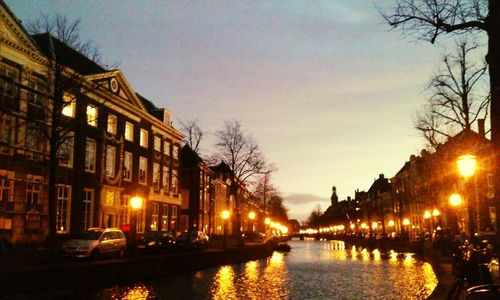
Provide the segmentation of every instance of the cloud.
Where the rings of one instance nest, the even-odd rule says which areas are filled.
[[[286,204],[293,205],[300,205],[309,203],[320,202],[328,202],[331,200],[330,199],[311,194],[304,193],[302,194],[290,194],[283,197]]]

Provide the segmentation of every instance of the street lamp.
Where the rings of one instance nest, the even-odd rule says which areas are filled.
[[[136,238],[137,228],[137,215],[138,211],[142,208],[144,199],[139,196],[135,196],[130,199],[130,207],[131,207],[133,211],[132,216],[132,221],[131,219],[132,225],[132,232],[131,241],[132,251],[134,250]]]
[[[457,234],[459,231],[461,226],[460,222],[459,213],[459,206],[461,206],[463,202],[462,198],[459,194],[455,193],[453,193],[449,198],[449,202],[452,207],[455,208],[455,216],[457,220]]]
[[[457,167],[460,174],[466,179],[467,179],[475,174],[476,170],[477,163],[476,156],[468,154],[458,157],[457,162]],[[474,219],[473,212],[470,206],[471,203],[469,199],[467,205],[469,220],[469,234],[472,235],[475,229],[479,233],[480,226],[479,200],[476,181],[476,177],[474,176],[475,201],[476,216],[475,218],[476,228],[474,226],[473,222],[470,221]]]
[[[226,248],[227,244],[226,243],[227,228],[226,230],[227,224],[227,220],[228,220],[230,216],[230,212],[228,210],[224,210],[223,212],[222,210],[221,216],[224,221],[223,238],[223,248]]]
[[[256,216],[255,212],[251,211],[252,212],[249,212],[248,216],[251,221],[252,225],[252,234],[254,231],[254,220]]]

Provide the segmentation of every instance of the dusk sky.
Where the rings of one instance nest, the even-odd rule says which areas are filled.
[[[425,144],[411,125],[415,110],[425,102],[425,87],[434,72],[444,51],[443,46],[406,38],[398,31],[391,31],[377,12],[376,6],[386,6],[390,1],[343,0],[329,1],[21,1],[8,0],[7,5],[26,24],[44,14],[65,14],[71,19],[81,18],[81,37],[92,41],[101,51],[106,62],[116,62],[134,89],[160,107],[168,107],[175,121],[197,119],[202,128],[212,134],[223,126],[225,120],[239,120],[244,128],[257,140],[268,161],[275,164],[279,170],[273,175],[273,181],[284,197],[290,218],[304,220],[319,203],[323,211],[329,206],[332,185],[336,184],[340,200],[353,195],[355,189],[367,190],[380,173],[393,177],[412,153],[417,155]],[[206,154],[214,150],[214,135],[203,141],[202,147]]]

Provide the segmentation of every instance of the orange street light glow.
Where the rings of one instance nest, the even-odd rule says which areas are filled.
[[[135,210],[142,208],[143,202],[143,198],[138,196],[137,196],[130,198],[130,206]]]
[[[250,220],[251,218],[251,220],[255,219],[256,215],[255,212],[251,211],[253,212],[249,212],[248,216]]]
[[[461,175],[465,177],[468,177],[474,175],[476,167],[476,157],[472,155],[461,155],[457,160],[457,166]]]
[[[394,220],[389,220],[388,225],[388,226],[392,227],[396,225],[395,224]]]
[[[449,197],[449,199],[450,205],[454,207],[460,206],[462,203],[462,198],[459,194],[455,193]]]
[[[403,225],[406,226],[410,225],[410,222],[408,218],[404,218],[402,222]]]
[[[425,211],[423,216],[425,220],[426,219],[429,219],[431,216],[431,212],[429,211]]]
[[[440,211],[437,209],[433,209],[432,214],[435,218],[436,217],[440,215]]]
[[[227,220],[230,216],[230,212],[227,210],[223,210],[225,211],[222,211],[221,215],[224,220]]]

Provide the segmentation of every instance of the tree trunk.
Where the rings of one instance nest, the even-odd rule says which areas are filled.
[[[500,183],[500,108],[500,1],[496,0],[489,0],[489,6],[488,29],[488,49],[487,60],[489,67],[491,98],[491,111],[490,115],[491,127],[491,139],[495,146],[496,161],[495,188],[494,196],[497,218],[497,229],[496,227],[497,236],[500,238]]]
[[[50,251],[50,258],[51,260],[55,259],[56,252],[57,246],[57,230],[56,226],[57,210],[57,190],[56,185],[57,181],[58,169],[57,148],[54,142],[53,143],[55,135],[57,135],[56,128],[53,126],[51,130],[52,135],[50,139],[49,164],[49,180],[48,193],[49,197],[48,201],[49,213],[49,235],[48,239]]]

